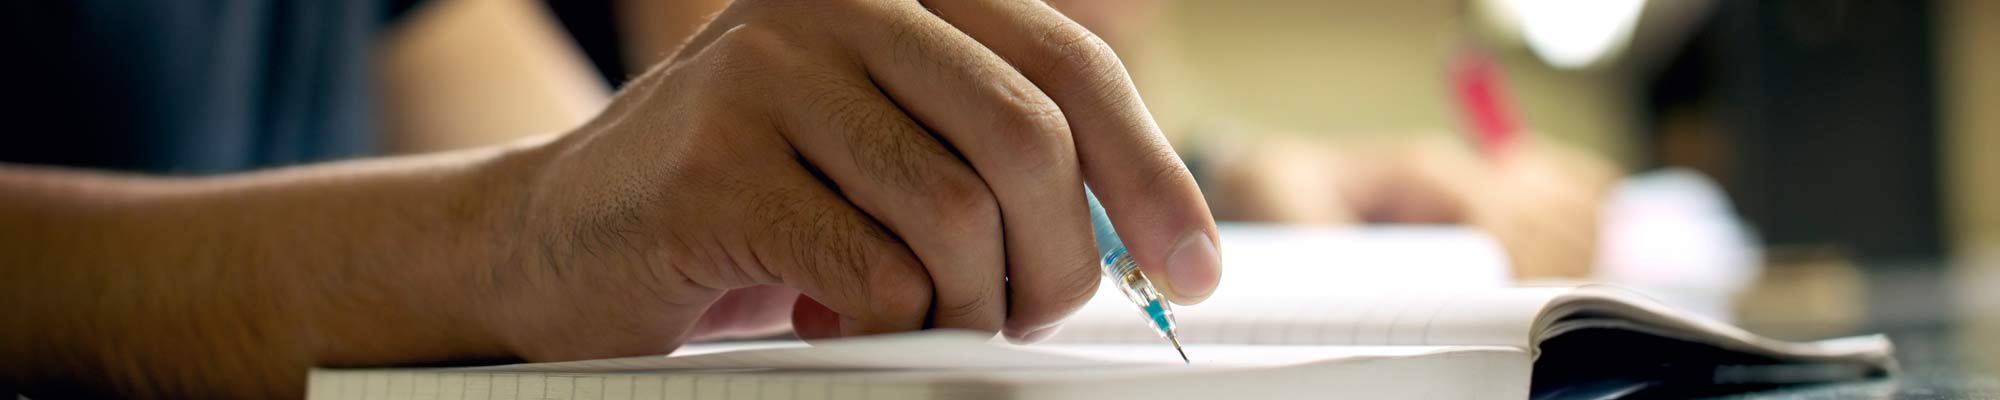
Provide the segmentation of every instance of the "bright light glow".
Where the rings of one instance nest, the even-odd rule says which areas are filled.
[[[1530,49],[1539,57],[1551,65],[1561,68],[1580,68],[1590,66],[1622,50],[1631,35],[1646,0],[1500,0],[1521,20],[1524,37]]]

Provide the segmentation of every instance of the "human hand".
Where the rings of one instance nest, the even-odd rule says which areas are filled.
[[[1602,203],[1618,175],[1616,167],[1604,158],[1555,141],[1525,141],[1493,155],[1475,154],[1459,143],[1438,141],[1421,143],[1409,150],[1406,166],[1377,179],[1370,186],[1379,194],[1350,196],[1365,221],[1378,222],[1413,221],[1463,223],[1491,234],[1507,253],[1517,278],[1581,278],[1589,276],[1594,258]]]
[[[1216,189],[1211,194],[1221,218],[1286,223],[1344,224],[1349,223],[1465,224],[1492,235],[1506,251],[1518,277],[1587,277],[1595,246],[1600,206],[1607,189],[1617,177],[1617,169],[1603,158],[1554,141],[1526,141],[1495,157],[1487,157],[1448,137],[1337,145],[1277,137],[1238,152],[1255,156],[1220,156],[1214,179],[1204,182]]]
[[[1214,223],[1192,178],[1155,126],[1116,56],[1098,38],[1039,1],[741,1],[736,2],[667,62],[630,82],[599,117],[536,150],[502,182],[519,185],[521,198],[504,230],[518,233],[477,281],[489,301],[485,323],[514,354],[533,361],[665,353],[688,339],[780,327],[788,317],[800,337],[817,338],[944,327],[997,331],[1016,341],[1040,338],[1093,294],[1099,279],[1082,186],[1088,180],[1143,269],[1178,303],[1199,302],[1220,279]]]

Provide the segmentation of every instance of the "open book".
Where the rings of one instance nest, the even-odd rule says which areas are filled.
[[[1806,343],[1776,341],[1670,309],[1641,296],[1608,286],[1580,286],[1411,291],[1371,294],[1216,295],[1208,304],[1178,310],[1182,339],[1193,362],[1187,366],[1114,295],[1099,295],[1047,343],[1024,346],[1007,345],[977,333],[938,331],[829,341],[809,345],[793,341],[692,344],[670,356],[466,368],[379,370],[315,370],[308,395],[317,399],[828,399],[853,398],[1196,399],[1331,396],[1362,398],[1601,398],[1666,389],[1698,391],[1857,379],[1888,374],[1895,368],[1886,338],[1870,336]]]

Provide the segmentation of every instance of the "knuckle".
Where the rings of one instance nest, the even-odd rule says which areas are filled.
[[[967,174],[950,174],[948,178],[939,179],[942,183],[931,189],[929,198],[932,203],[935,227],[949,238],[961,240],[991,240],[998,235],[1001,225],[999,204],[993,193],[978,179]]]
[[[1072,311],[1085,303],[1095,295],[1101,280],[1099,268],[1096,264],[1093,247],[1077,251],[1079,255],[1074,259],[1081,260],[1075,268],[1059,268],[1054,282],[1058,285],[1051,289],[1053,293],[1048,293],[1052,308],[1063,311],[1062,315],[1067,315],[1066,311]]]
[[[1100,37],[1073,22],[1065,21],[1058,28],[1047,31],[1042,48],[1045,53],[1039,59],[1043,61],[1042,70],[1055,72],[1059,79],[1075,79],[1105,81],[1113,80],[1123,68],[1122,63],[1111,46]]]
[[[1178,154],[1164,144],[1160,144],[1150,154],[1142,156],[1137,177],[1141,179],[1139,193],[1178,193],[1188,188],[1197,187],[1193,176]]]
[[[720,36],[713,45],[716,71],[725,72],[733,72],[735,77],[756,79],[787,65],[791,59],[792,46],[779,32],[759,25],[746,24],[734,27]]]
[[[1096,267],[1089,268],[1073,268],[1058,273],[1050,278],[1056,278],[1035,290],[1016,290],[1020,295],[1013,296],[1014,307],[1010,309],[1008,325],[1017,328],[1036,328],[1053,324],[1069,316],[1086,303],[1096,294],[1101,278],[1097,276]]]
[[[1014,293],[1021,294],[1011,298],[1014,307],[1010,309],[1008,325],[1015,329],[1043,327],[1061,320],[1080,308],[1097,294],[1101,278],[1095,255],[1095,246],[1084,244],[1066,251],[1067,257],[1060,258],[1057,265],[1034,266],[1040,273],[1030,280],[1017,277],[1013,279]],[[1011,266],[1010,271],[1021,271],[1020,266]]]
[[[873,311],[884,317],[895,318],[913,318],[920,319],[929,312],[934,292],[932,283],[922,266],[912,257],[894,257],[889,260],[884,260],[871,269],[871,276],[867,284],[868,299],[872,302]]]
[[[1075,153],[1070,127],[1060,107],[1046,95],[1029,83],[1018,82],[1001,89],[1004,97],[1001,104],[1005,112],[998,114],[996,141],[1000,141],[1002,155],[1007,160],[1006,167],[1014,171],[1035,173],[1068,168],[1073,164]]]
[[[939,305],[937,312],[937,321],[969,321],[976,324],[985,324],[992,319],[987,316],[998,305],[995,296],[987,295],[971,295],[967,296],[959,296],[956,300]],[[952,326],[956,328],[989,329],[997,328],[992,326]]]

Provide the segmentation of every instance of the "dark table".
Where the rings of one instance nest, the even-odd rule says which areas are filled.
[[[1875,266],[1865,267],[1867,312],[1862,326],[1848,330],[1852,334],[1887,333],[1894,344],[1901,371],[1889,377],[1857,382],[1786,387],[1717,397],[1728,399],[2000,399],[2000,306],[1999,268],[1980,269],[1986,273],[1967,275],[1962,268],[1956,272],[1941,264]],[[1745,328],[1760,332],[1760,326],[1745,322]]]
[[[1718,397],[1724,399],[2000,399],[2000,372],[1990,368],[1994,360],[1980,360],[1965,356],[1977,353],[1965,346],[1977,346],[1979,338],[1965,337],[1971,332],[1955,327],[1930,327],[1889,333],[1896,346],[1902,370],[1891,377],[1859,382],[1789,387]],[[1989,337],[1983,342],[1991,342],[1994,338]]]

